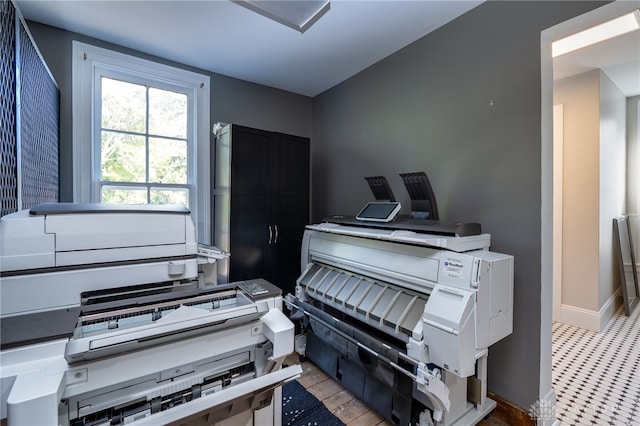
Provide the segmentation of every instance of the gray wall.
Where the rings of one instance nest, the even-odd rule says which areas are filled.
[[[42,54],[57,82],[60,90],[60,201],[66,202],[73,201],[72,130],[72,41],[76,40],[204,74],[211,76],[211,124],[218,122],[234,123],[256,128],[307,137],[312,137],[312,98],[244,81],[175,63],[78,34],[30,21],[28,26]]]
[[[614,273],[618,266],[612,242],[614,241],[612,219],[626,213],[626,97],[606,73],[600,70],[599,89],[599,189],[599,206],[598,240],[599,238],[598,309],[601,313],[601,332],[617,308],[615,298],[615,291],[618,286]]]
[[[562,206],[562,299],[563,311],[562,322],[586,328],[585,325],[566,318],[566,305],[597,313],[600,307],[598,303],[599,241],[600,149],[600,119],[599,115],[600,69],[587,72],[554,82],[554,105],[563,104],[563,161],[562,184],[563,199]],[[594,327],[592,331],[600,331],[599,327]]]
[[[397,173],[424,170],[429,176],[437,198],[441,220],[480,221],[484,231],[492,234],[492,250],[512,254],[515,258],[514,333],[491,348],[489,356],[489,390],[527,409],[538,399],[540,378],[541,223],[541,104],[540,31],[604,4],[599,2],[500,2],[485,3],[450,23],[339,85],[314,98],[312,160],[313,219],[318,220],[329,214],[356,212],[365,202],[373,198],[363,177],[378,174],[386,175],[398,200],[408,207],[409,198]]]
[[[627,188],[627,213],[631,215],[630,224],[633,233],[632,237],[634,245],[634,252],[636,256],[636,268],[640,275],[640,215],[640,175],[640,96],[635,96],[631,98],[627,98],[627,171],[628,175]]]
[[[613,232],[612,219],[624,213],[626,182],[626,137],[626,99],[610,78],[601,70],[597,69],[562,79],[554,82],[554,105],[563,105],[563,168],[561,181],[563,197],[561,209],[563,218],[562,239],[562,322],[598,332],[602,331],[616,309],[615,292],[617,284],[614,275],[616,264],[613,251]]]
[[[627,160],[627,176],[628,176],[626,197],[627,201],[627,209],[626,213],[636,215],[640,214],[640,95],[627,98]],[[640,238],[636,238],[636,242],[640,245]],[[640,252],[636,250],[636,257]]]

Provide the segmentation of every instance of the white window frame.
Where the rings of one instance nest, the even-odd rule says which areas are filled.
[[[209,158],[210,158],[210,80],[208,76],[162,64],[80,42],[72,41],[72,52],[73,178],[73,201],[79,203],[94,203],[100,201],[100,187],[97,183],[100,173],[100,163],[99,146],[100,140],[99,123],[94,122],[101,112],[94,99],[100,99],[100,79],[103,75],[109,78],[116,78],[189,94],[189,113],[194,113],[194,125],[187,131],[189,140],[196,141],[188,149],[188,182],[191,186],[189,201],[192,218],[196,226],[198,241],[210,245],[211,226]]]

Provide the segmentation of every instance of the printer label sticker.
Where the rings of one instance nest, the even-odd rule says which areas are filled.
[[[463,278],[464,270],[464,264],[461,262],[454,259],[448,259],[444,261],[444,271],[447,276],[452,278],[461,279]]]

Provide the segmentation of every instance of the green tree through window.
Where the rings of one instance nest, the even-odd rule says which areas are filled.
[[[188,155],[188,98],[186,94],[109,78],[102,76],[101,81],[101,89],[100,170],[101,200],[105,203],[148,204],[182,204],[188,207],[189,195],[187,159]]]

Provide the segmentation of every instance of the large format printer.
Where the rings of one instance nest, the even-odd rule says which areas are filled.
[[[262,279],[219,285],[206,279],[215,275],[208,267],[227,254],[196,243],[194,226],[187,209],[161,206],[103,206],[60,203],[41,205],[0,218],[0,286],[2,341],[0,356],[1,420],[9,425],[99,425],[122,424],[144,425],[173,424],[268,425],[281,423],[281,385],[302,373],[299,366],[283,368],[282,361],[293,350],[294,326],[282,312],[282,299],[279,289]]]
[[[473,425],[483,419],[497,404],[486,395],[488,347],[512,332],[513,257],[489,251],[490,235],[481,233],[479,224],[444,223],[426,220],[403,219],[387,223],[363,221],[336,215],[323,223],[307,226],[303,240],[301,257],[302,273],[297,282],[295,295],[288,295],[285,302],[291,309],[291,318],[300,322],[300,331],[295,340],[296,351],[309,359],[396,425]]]

